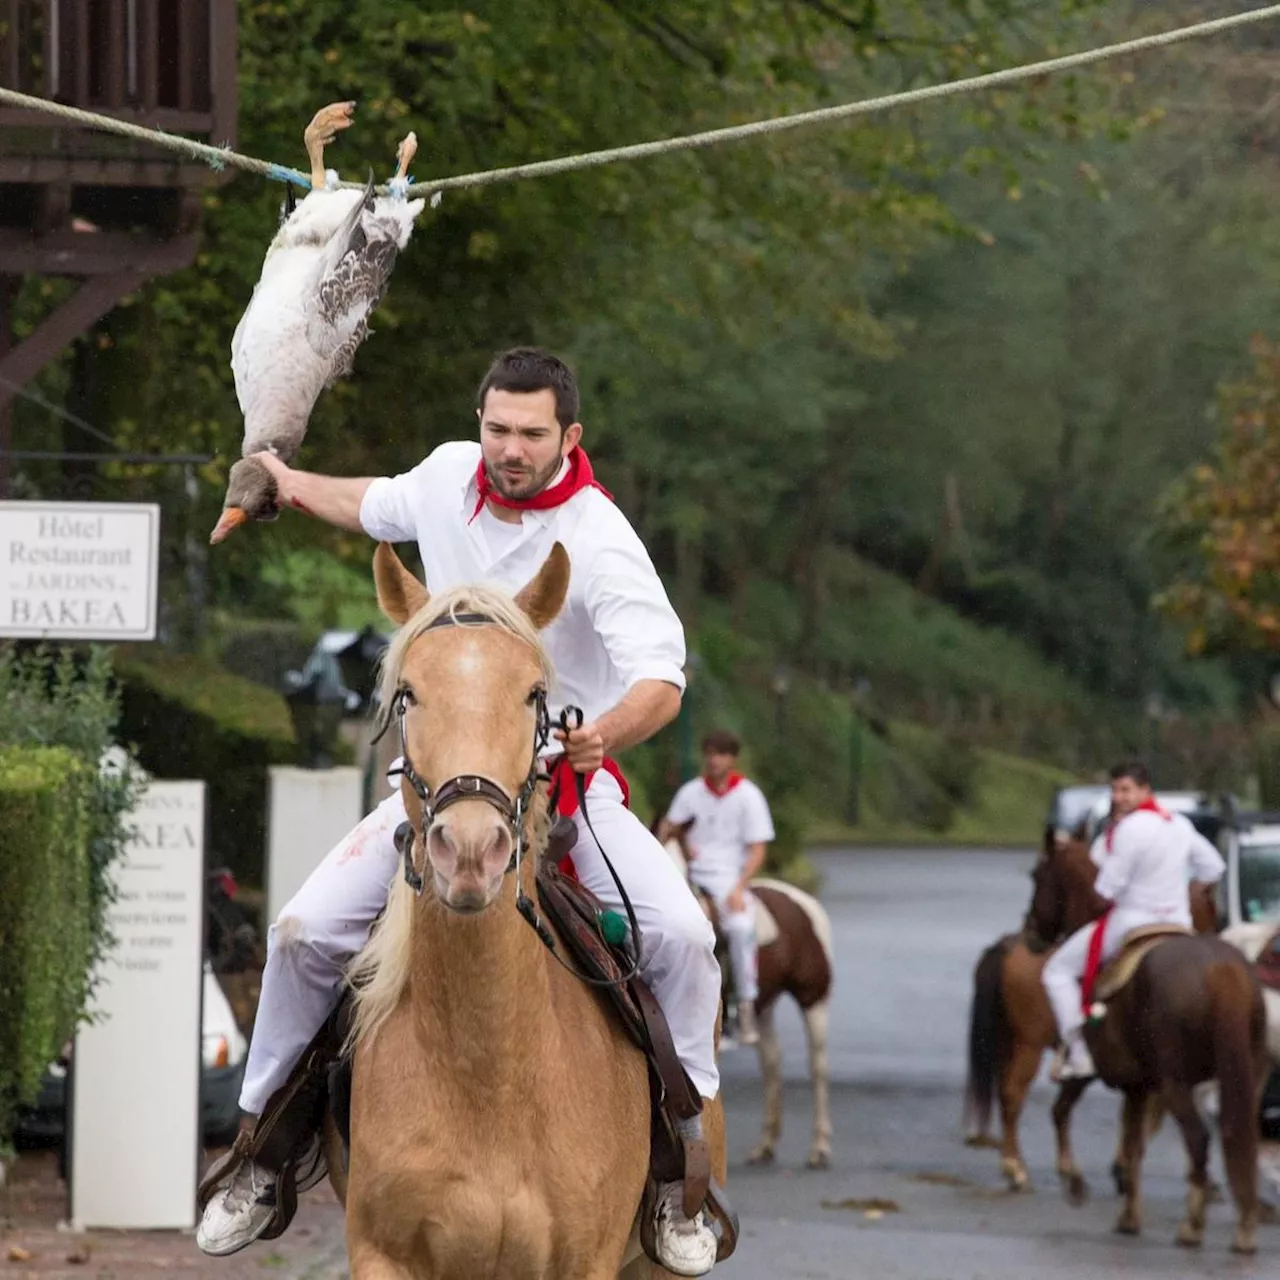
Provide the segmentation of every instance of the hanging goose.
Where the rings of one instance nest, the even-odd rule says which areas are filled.
[[[407,200],[408,169],[417,149],[416,135],[409,133],[397,149],[398,166],[387,197],[375,197],[372,172],[364,190],[337,189],[338,174],[322,165],[325,145],[350,124],[354,103],[342,101],[319,110],[305,131],[304,139],[311,166],[311,191],[295,205],[289,188],[283,221],[266,253],[259,281],[233,336],[231,365],[245,426],[241,459],[231,466],[222,514],[209,540],[216,544],[244,522],[272,520],[280,511],[272,473],[249,455],[267,450],[289,464],[298,454],[320,391],[351,372],[356,350],[369,334],[368,316],[381,299],[399,251],[405,249],[425,200]]]

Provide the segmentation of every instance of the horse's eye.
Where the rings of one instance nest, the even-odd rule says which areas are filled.
[[[536,706],[540,699],[544,697],[546,692],[545,688],[540,685],[534,687],[526,698],[526,704],[532,706]]]
[[[417,701],[416,697],[412,689],[407,686],[402,686],[399,691],[399,696],[402,702],[406,707],[416,705]]]

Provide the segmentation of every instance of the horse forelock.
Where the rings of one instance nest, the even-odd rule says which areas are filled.
[[[451,618],[454,626],[479,629],[491,625],[529,646],[542,670],[544,679],[550,684],[554,676],[551,660],[536,628],[510,595],[494,587],[474,584],[454,588],[431,597],[426,605],[398,629],[383,655],[379,680],[379,706],[378,728],[383,729],[395,712],[396,695],[404,678],[406,665],[414,648],[442,618]],[[489,622],[466,621],[461,615],[482,614]]]

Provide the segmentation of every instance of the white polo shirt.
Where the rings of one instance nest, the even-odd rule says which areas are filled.
[[[1107,851],[1105,837],[1099,837],[1091,851],[1100,868],[1095,884],[1096,892],[1115,903],[1116,909],[1155,920],[1191,924],[1187,886],[1191,879],[1213,884],[1221,877],[1226,866],[1216,848],[1181,814],[1164,815],[1150,811],[1136,811],[1119,820],[1114,829],[1111,849]]]
[[[702,776],[688,781],[676,792],[666,816],[669,822],[681,826],[693,820],[687,836],[694,858],[690,865],[690,876],[697,883],[718,892],[727,892],[741,875],[750,845],[773,841],[775,833],[768,804],[759,787],[749,779],[743,778],[722,795],[714,792]]]
[[[500,522],[485,510],[472,521],[479,495],[475,476],[481,457],[480,443],[461,441],[442,444],[410,471],[372,481],[360,507],[360,522],[370,537],[391,542],[417,541],[429,591],[437,592],[476,581],[515,593],[535,576],[557,540],[565,546],[572,572],[564,610],[541,634],[556,672],[548,700],[553,721],[565,705],[580,706],[588,722],[611,710],[635,683],[644,679],[662,680],[684,690],[685,632],[646,550],[621,510],[599,490],[586,488],[555,508],[522,511],[520,524]],[[549,754],[557,753],[561,745],[552,738]]]

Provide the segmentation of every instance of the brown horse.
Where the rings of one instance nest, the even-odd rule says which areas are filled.
[[[994,1095],[999,1096],[1002,1124],[1001,1169],[1011,1190],[1024,1191],[1031,1187],[1017,1135],[1025,1100],[1046,1053],[1058,1044],[1058,1031],[1041,977],[1052,946],[1098,917],[1103,904],[1092,887],[1098,873],[1085,842],[1074,838],[1060,845],[1046,844],[1032,870],[1033,898],[1022,931],[1000,938],[982,954],[975,969],[968,1051],[968,1076],[965,1099],[966,1143],[975,1146],[993,1145],[988,1135]],[[1052,1110],[1057,1152],[1057,1169],[1069,1198],[1077,1204],[1087,1195],[1087,1184],[1075,1160],[1070,1141],[1070,1116],[1089,1081],[1073,1081],[1061,1086]],[[1190,890],[1191,909],[1196,930],[1211,933],[1217,925],[1216,905],[1202,885]],[[1121,1137],[1112,1170],[1119,1190],[1124,1191],[1125,1163]],[[1153,1110],[1151,1125],[1160,1118]]]
[[[758,928],[758,995],[755,1005],[759,1035],[758,1047],[764,1087],[764,1116],[761,1140],[747,1158],[750,1164],[772,1164],[782,1129],[783,1109],[782,1047],[773,1018],[779,997],[789,994],[800,1008],[805,1025],[814,1098],[813,1133],[806,1164],[811,1168],[826,1168],[830,1165],[832,1129],[829,1108],[828,1030],[830,994],[834,965],[830,919],[818,900],[791,884],[757,877],[750,882],[750,890],[768,914],[764,930]],[[677,827],[664,846],[687,879],[690,860],[686,827]],[[695,890],[717,934],[717,951],[728,983],[728,958],[714,900],[695,886]]]
[[[511,842],[500,840],[494,808],[479,799],[463,798],[451,807],[449,839],[415,839],[410,854],[426,862],[419,895],[397,876],[384,914],[352,971],[356,997],[349,1165],[331,1120],[326,1127],[326,1153],[334,1187],[344,1202],[351,1280],[464,1280],[479,1275],[593,1280],[666,1275],[638,1251],[637,1221],[650,1152],[650,1102],[645,1061],[599,995],[560,966],[516,908],[517,888],[534,897],[534,860],[545,848],[548,824],[545,782],[537,784],[519,827],[533,853],[505,874]],[[383,692],[407,691],[406,754],[421,777],[438,786],[442,779],[477,773],[517,797],[533,775],[538,696],[551,675],[538,634],[562,609],[569,580],[569,560],[558,543],[533,581],[514,598],[483,587],[458,588],[433,600],[384,543],[374,556],[379,605],[399,629],[385,659]],[[703,1106],[716,1180],[725,1179],[724,1112],[719,1098]],[[482,613],[493,625],[430,625],[461,613]],[[423,809],[410,786],[404,795],[410,819],[420,833]]]
[[[1194,1101],[1195,1086],[1218,1080],[1223,1154],[1238,1219],[1232,1251],[1253,1254],[1259,1217],[1257,1113],[1266,1062],[1266,1014],[1260,985],[1246,958],[1232,945],[1211,934],[1178,933],[1145,943],[1133,955],[1131,976],[1110,993],[1103,992],[1109,973],[1126,958],[1123,952],[1098,981],[1107,1001],[1105,1015],[1086,1026],[1085,1035],[1101,1080],[1124,1094],[1122,1137],[1128,1188],[1116,1230],[1133,1235],[1141,1230],[1140,1173],[1154,1104],[1171,1114],[1180,1125],[1190,1162],[1186,1214],[1177,1234],[1178,1243],[1192,1248],[1202,1243],[1209,1186],[1207,1172],[1209,1131]],[[1059,914],[1064,881],[1052,876],[1039,881],[1031,912],[1033,924],[1041,929]],[[1066,1111],[1083,1090],[1083,1082],[1073,1081],[1060,1096],[1073,1094]]]

